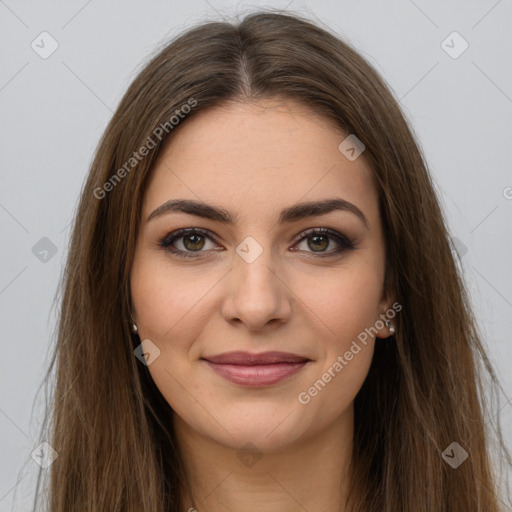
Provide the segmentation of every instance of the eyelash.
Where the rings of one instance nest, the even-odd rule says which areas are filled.
[[[180,239],[187,235],[196,234],[202,235],[210,239],[216,243],[218,243],[216,236],[208,230],[200,228],[184,228],[168,234],[159,240],[158,244],[164,251],[169,252],[179,257],[186,258],[200,258],[199,254],[206,251],[185,251],[173,248],[172,245],[175,241]],[[300,234],[299,238],[296,243],[297,244],[314,235],[323,235],[335,241],[341,246],[326,253],[316,253],[312,251],[308,251],[316,257],[331,257],[336,256],[347,250],[351,250],[355,249],[354,242],[346,236],[333,230],[326,228],[310,228]]]

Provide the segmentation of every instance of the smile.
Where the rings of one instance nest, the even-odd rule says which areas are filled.
[[[301,370],[310,360],[310,359],[293,354],[278,352],[268,352],[261,354],[253,354],[245,352],[232,352],[216,356],[206,357],[202,359],[219,375],[229,381],[240,385],[252,387],[268,386],[281,382]]]

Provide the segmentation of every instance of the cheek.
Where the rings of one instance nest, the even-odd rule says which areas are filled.
[[[180,273],[178,269],[172,269],[164,263],[147,259],[143,261],[135,260],[131,276],[131,291],[135,317],[138,323],[140,335],[162,341],[172,334],[183,322],[187,316],[192,315],[194,311],[200,311],[200,300],[209,288],[204,279],[190,273]]]
[[[329,280],[317,281],[314,287],[312,282],[304,282],[298,291],[303,303],[302,314],[307,316],[310,330],[315,336],[315,344],[318,350],[318,367],[314,376],[301,391],[305,392],[304,400],[312,399],[318,407],[327,405],[332,408],[328,416],[336,414],[353,400],[366,378],[372,359],[376,333],[370,329],[380,317],[379,304],[382,293],[382,275],[379,267],[360,261],[355,266],[344,268],[333,274]]]
[[[310,322],[317,325],[318,332],[331,341],[323,344],[327,350],[333,349],[340,350],[355,337],[366,329],[373,325],[379,317],[379,304],[382,294],[382,275],[378,268],[369,266],[365,264],[360,264],[347,268],[342,268],[319,280],[307,280],[299,279],[296,286],[297,296],[302,304],[303,315],[307,313]]]
[[[171,270],[165,263],[149,258],[135,257],[131,274],[131,291],[134,310],[134,316],[138,326],[141,341],[149,339],[159,348],[159,354],[148,367],[151,376],[157,387],[174,410],[185,415],[190,407],[190,394],[200,396],[200,390],[195,383],[183,378],[184,375],[189,375],[191,370],[190,362],[187,353],[192,340],[199,335],[201,327],[195,316],[200,311],[198,300],[205,294],[203,284],[200,279],[192,279],[188,278],[175,269]],[[183,382],[188,382],[184,391]]]

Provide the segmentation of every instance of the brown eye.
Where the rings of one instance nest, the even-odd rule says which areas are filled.
[[[159,246],[163,248],[164,250],[183,257],[199,257],[200,254],[207,251],[207,249],[215,249],[215,237],[207,231],[197,228],[186,228],[169,234],[159,241]],[[206,247],[208,241],[213,244],[211,248]]]
[[[351,250],[355,248],[353,241],[344,235],[335,231],[325,228],[313,228],[301,234],[298,244],[306,242],[308,250],[304,251],[315,254],[320,257],[325,257],[338,255],[347,250]],[[338,245],[338,247],[328,251],[326,250],[332,240]]]
[[[316,235],[308,237],[307,236],[308,243],[308,247],[316,251],[317,250],[323,251],[328,247],[329,243],[329,237],[328,237],[324,235]]]
[[[204,245],[204,238],[200,235],[196,234],[192,234],[183,237],[183,244],[186,248],[187,250],[194,251],[201,250]]]
[[[207,230],[199,228],[186,228],[170,233],[160,240],[158,245],[166,251],[180,257],[188,257],[197,258],[210,250],[219,250],[219,245],[215,236]],[[354,242],[344,235],[335,231],[325,228],[313,228],[301,234],[296,245],[303,243],[307,243],[307,249],[298,249],[302,252],[313,254],[319,257],[326,257],[339,255],[344,252],[355,248]],[[327,251],[331,242],[333,242],[339,246]],[[214,245],[209,248],[207,246],[208,241]]]

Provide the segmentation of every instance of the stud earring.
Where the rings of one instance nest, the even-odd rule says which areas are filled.
[[[394,328],[391,324],[389,320],[386,319],[385,324],[387,328],[388,328],[391,335],[393,335],[395,333],[395,329]]]
[[[137,334],[138,332],[138,328],[136,324],[134,322],[132,325],[132,329],[133,333]]]

